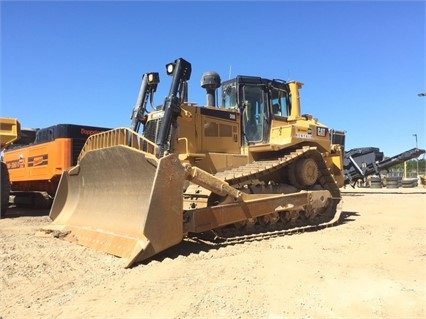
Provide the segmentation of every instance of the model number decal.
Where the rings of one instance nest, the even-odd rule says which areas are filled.
[[[25,165],[23,160],[12,160],[14,161],[10,161],[6,162],[7,168],[10,170],[14,169],[25,168]]]
[[[310,128],[305,128],[297,127],[295,136],[298,138],[308,139],[312,138],[312,129]]]

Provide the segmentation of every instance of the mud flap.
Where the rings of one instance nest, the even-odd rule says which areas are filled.
[[[183,238],[182,211],[183,203],[184,169],[177,158],[171,155],[158,160],[141,151],[125,146],[116,146],[89,152],[81,159],[79,165],[63,173],[50,213],[52,224],[44,228],[49,230],[70,231],[66,238],[79,244],[128,259],[125,267],[129,267],[135,262],[144,260],[180,242]]]

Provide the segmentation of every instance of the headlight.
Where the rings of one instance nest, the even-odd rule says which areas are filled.
[[[148,84],[152,85],[157,84],[160,82],[159,78],[159,74],[156,72],[153,72],[145,74],[147,75],[147,80]]]
[[[167,75],[172,75],[174,70],[175,65],[174,63],[170,63],[166,65],[166,69]]]

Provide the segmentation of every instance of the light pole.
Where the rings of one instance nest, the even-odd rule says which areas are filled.
[[[417,94],[419,95],[417,96],[422,97],[426,97],[426,92],[422,92]],[[418,157],[417,159],[417,175],[418,173]],[[417,133],[416,135],[416,149],[417,147]],[[425,154],[423,154],[423,158],[425,158]],[[425,170],[426,172],[426,169]]]
[[[416,178],[418,178],[418,158],[416,158]],[[417,135],[418,134],[413,134],[414,138],[415,136],[416,149],[418,148]]]

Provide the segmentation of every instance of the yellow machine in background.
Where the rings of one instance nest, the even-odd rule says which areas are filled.
[[[242,238],[248,234],[285,230],[304,230],[326,226],[337,222],[340,213],[339,204],[341,199],[339,187],[343,186],[344,133],[332,130],[313,117],[300,111],[299,90],[303,85],[297,81],[288,82],[249,76],[240,76],[222,83],[218,74],[214,72],[204,73],[200,85],[207,90],[207,105],[201,107],[187,101],[187,83],[191,74],[191,64],[180,58],[166,66],[167,74],[172,76],[171,88],[161,108],[146,114],[146,102],[158,83],[158,74],[145,74],[136,106],[132,115],[132,129],[121,128],[90,136],[80,154],[77,165],[63,173],[50,214],[53,221],[45,230],[68,231],[67,238],[80,244],[126,258],[126,267],[150,257],[180,242],[186,236],[203,236],[210,233],[221,239]],[[221,103],[216,103],[217,88],[221,88]],[[138,134],[135,123],[143,124],[143,134]]]
[[[20,132],[21,128],[18,120],[13,118],[8,118],[0,117],[0,138],[1,146],[0,151],[2,152],[1,169],[1,203],[0,218],[4,215],[8,207],[9,201],[10,188],[10,184],[9,173],[6,165],[3,161],[3,151],[10,145],[20,137]]]

